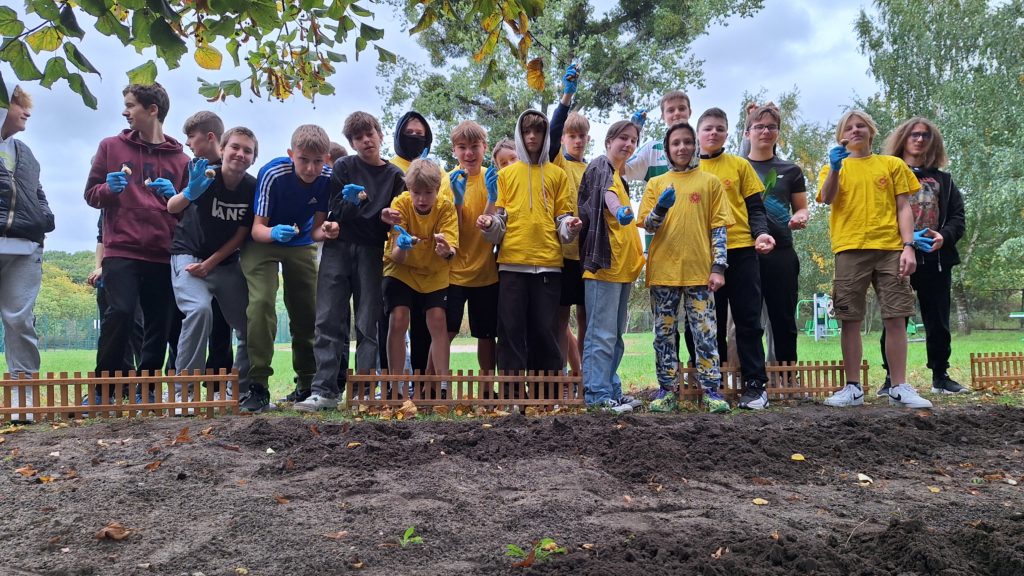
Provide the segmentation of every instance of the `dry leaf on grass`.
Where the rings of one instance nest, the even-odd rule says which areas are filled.
[[[340,531],[324,534],[324,538],[325,537],[332,540],[340,540],[348,536],[349,532],[346,530],[342,530]]]
[[[25,477],[30,477],[35,475],[38,471],[30,463],[24,466],[16,469],[15,471]]]
[[[157,460],[153,462],[150,462],[152,463],[146,465],[145,468],[147,471],[152,472],[159,468],[162,464],[162,460]]]
[[[127,529],[117,522],[111,522],[96,533],[95,538],[99,540],[108,539],[118,541],[124,540],[132,532],[128,529]]]
[[[448,417],[450,413],[448,406],[440,406],[435,406],[432,410],[434,415],[442,417]]]
[[[415,417],[418,412],[416,405],[410,400],[406,400],[397,411],[396,416],[399,419],[410,419]]]
[[[283,495],[276,494],[272,497],[277,501],[277,503],[282,505],[287,504],[291,501],[289,499],[284,497]]]
[[[0,429],[0,434],[9,434],[18,432],[24,429],[24,426],[20,425],[10,425]]]

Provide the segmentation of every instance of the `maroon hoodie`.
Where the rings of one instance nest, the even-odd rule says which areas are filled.
[[[105,257],[118,257],[160,263],[169,263],[171,242],[178,219],[166,210],[167,199],[159,192],[145,185],[146,179],[167,178],[179,192],[188,184],[188,160],[179,142],[167,136],[162,144],[149,145],[142,141],[137,131],[125,129],[119,135],[102,139],[93,160],[84,195],[88,204],[103,211],[102,234]],[[113,193],[106,184],[106,174],[121,171],[126,164],[131,170],[127,187],[119,194]]]

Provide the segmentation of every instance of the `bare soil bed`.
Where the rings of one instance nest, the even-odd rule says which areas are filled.
[[[571,415],[442,421],[341,422],[278,416],[114,421],[55,429],[46,424],[2,436],[0,478],[0,574],[318,575],[323,574],[691,574],[1024,575],[1024,492],[1024,421],[1024,410],[994,404],[916,412],[872,406],[842,411],[806,404],[757,413],[718,415]],[[525,568],[504,554],[509,543],[524,547],[550,537],[567,551]],[[113,521],[130,531],[123,540],[97,539],[96,532]],[[410,525],[423,542],[399,546],[398,539]],[[858,484],[858,473],[869,475],[873,482]]]

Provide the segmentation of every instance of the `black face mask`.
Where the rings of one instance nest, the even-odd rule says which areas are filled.
[[[398,137],[401,150],[400,156],[406,160],[412,160],[420,156],[427,144],[427,140],[425,136],[410,134],[402,134]]]

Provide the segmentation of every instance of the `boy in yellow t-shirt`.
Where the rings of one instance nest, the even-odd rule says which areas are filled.
[[[478,218],[477,225],[491,242],[502,244],[498,255],[499,283],[497,364],[500,371],[542,370],[558,371],[561,363],[557,335],[557,312],[560,295],[562,258],[561,244],[570,242],[579,232],[580,220],[572,214],[567,178],[563,170],[549,163],[549,138],[547,117],[534,110],[526,110],[518,119],[515,133],[518,161],[499,171],[497,187],[498,194],[492,214],[490,210]]]
[[[918,179],[901,158],[872,154],[871,147],[877,128],[870,116],[860,110],[852,110],[840,118],[836,132],[837,145],[829,151],[829,165],[823,168],[819,178],[818,201],[831,205],[830,228],[835,264],[833,295],[836,316],[842,323],[841,342],[847,382],[843,388],[824,401],[827,406],[842,407],[863,405],[863,394],[859,381],[862,350],[860,330],[865,311],[866,292],[869,284],[874,286],[887,335],[886,350],[892,385],[889,392],[890,404],[914,408],[930,408],[932,403],[918,394],[906,381],[907,344],[905,326],[906,318],[915,312],[914,295],[908,279],[917,266],[914,244],[914,217],[908,196],[921,188]]]
[[[382,288],[385,306],[390,322],[387,345],[390,366],[404,366],[405,354],[405,333],[409,326],[411,310],[423,310],[431,337],[430,356],[436,373],[449,374],[449,347],[446,324],[446,295],[449,284],[450,262],[455,257],[458,244],[458,225],[456,211],[451,202],[438,196],[442,176],[439,166],[427,160],[417,159],[411,163],[405,177],[407,191],[392,201],[391,208],[397,212],[401,224],[395,225],[385,250],[384,278]]]
[[[497,200],[497,170],[493,165],[483,172],[482,164],[487,152],[487,131],[474,121],[463,121],[455,127],[451,135],[453,153],[459,163],[458,169],[449,174],[456,210],[459,216],[459,252],[451,264],[447,304],[447,328],[449,340],[454,339],[461,327],[468,302],[470,335],[477,339],[477,356],[481,372],[494,372],[496,364],[495,352],[497,332],[498,276],[493,243],[489,242],[475,225],[477,218],[484,213],[489,202]]]
[[[762,303],[760,273],[758,254],[769,254],[776,244],[769,232],[761,193],[765,189],[760,178],[746,159],[723,152],[729,124],[725,112],[718,108],[710,108],[699,117],[697,127],[702,170],[719,178],[734,224],[727,229],[727,253],[728,265],[725,274],[726,285],[714,294],[718,311],[718,349],[723,361],[728,361],[727,346],[728,309],[736,325],[736,346],[739,358],[731,359],[740,365],[743,382],[743,388],[739,408],[760,410],[769,406],[766,388],[767,378],[762,340],[763,332],[760,319]],[[687,347],[692,350],[688,337]]]
[[[664,141],[670,171],[649,181],[640,205],[639,218],[647,232],[653,236],[648,255],[646,282],[651,292],[651,305],[654,318],[656,368],[659,390],[650,406],[652,411],[670,411],[677,402],[674,391],[678,362],[676,317],[682,304],[689,331],[694,335],[698,378],[703,390],[703,402],[710,412],[729,412],[729,405],[719,392],[721,381],[718,350],[715,292],[723,286],[727,264],[726,231],[733,221],[721,183],[717,177],[702,171],[696,150],[696,134],[689,124],[681,123],[669,128]]]
[[[626,161],[635,150],[639,136],[639,126],[624,120],[615,123],[610,127],[605,140],[606,154],[595,159],[587,168],[580,187],[580,198],[585,200],[579,207],[583,222],[581,250],[588,330],[585,336],[583,354],[583,379],[587,405],[616,413],[629,412],[642,403],[622,394],[621,381],[617,373],[624,351],[623,334],[626,328],[630,289],[642,270],[644,261],[638,229],[635,224],[627,186],[622,176]]]

